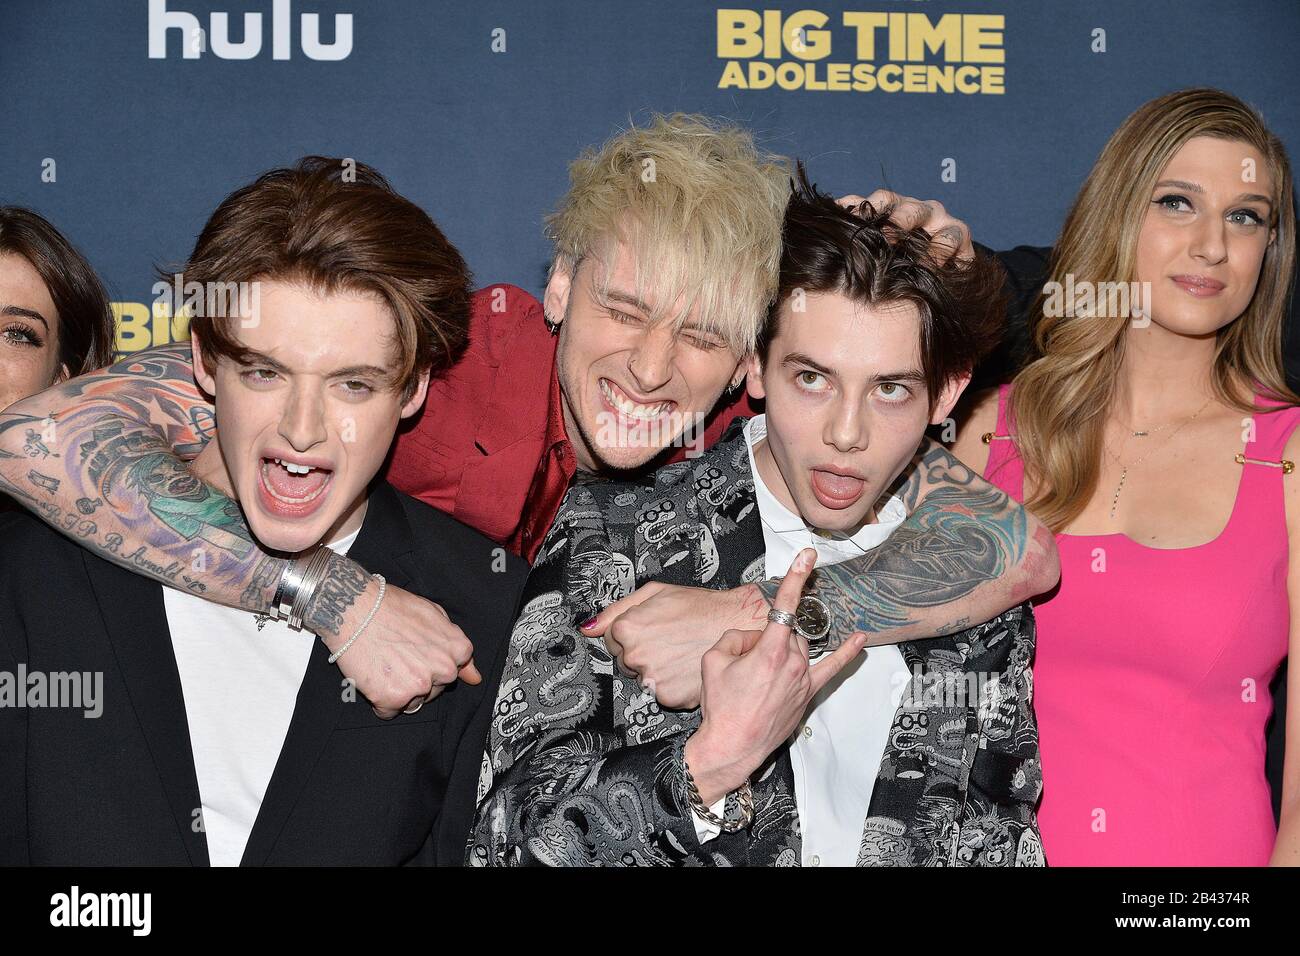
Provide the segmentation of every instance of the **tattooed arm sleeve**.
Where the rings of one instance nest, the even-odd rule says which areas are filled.
[[[827,603],[832,616],[831,647],[837,646],[857,629],[868,633],[870,644],[894,643],[955,632],[992,618],[1027,599],[1054,586],[1060,574],[1053,534],[1037,519],[999,489],[985,481],[937,443],[927,440],[900,488],[896,489],[910,516],[885,542],[861,557],[816,570],[809,592]],[[774,599],[780,580],[761,581],[759,587],[769,603]]]
[[[101,370],[68,381],[0,411],[0,490],[50,525],[98,555],[162,583],[225,605],[263,612],[269,607],[285,561],[262,553],[253,540],[236,502],[190,474],[184,462],[196,456],[215,432],[212,409],[194,383],[189,345],[142,351]],[[338,599],[309,608],[305,624],[321,636],[335,634],[342,618]],[[333,557],[323,591],[351,591],[361,568],[344,557]]]

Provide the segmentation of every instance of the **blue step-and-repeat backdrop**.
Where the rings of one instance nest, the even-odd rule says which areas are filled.
[[[120,314],[119,351],[131,351],[168,339],[179,330],[151,316],[153,267],[182,262],[207,215],[226,194],[263,170],[315,151],[371,162],[430,213],[466,255],[480,284],[505,280],[539,292],[549,252],[540,221],[566,188],[566,164],[583,148],[653,111],[701,111],[744,122],[773,150],[805,158],[820,185],[864,194],[881,184],[946,203],[991,247],[1052,243],[1069,203],[1109,133],[1139,103],[1190,84],[1219,86],[1255,104],[1292,149],[1300,139],[1293,66],[1300,25],[1299,0],[853,0],[847,3],[738,5],[684,0],[5,0],[0,2],[1,202],[30,205],[65,231],[106,278]]]
[[[806,160],[817,182],[833,191],[867,193],[880,185],[944,203],[992,248],[1052,244],[1072,198],[1109,134],[1139,103],[1177,88],[1208,85],[1229,90],[1256,106],[1293,152],[1300,144],[1300,115],[1295,96],[1300,0],[803,0],[803,4],[639,0],[0,0],[0,203],[30,206],[54,222],[83,250],[108,283],[119,319],[117,349],[128,353],[185,335],[169,315],[153,313],[154,268],[182,264],[207,216],[223,197],[264,170],[314,152],[366,160],[430,213],[465,254],[480,284],[505,281],[540,293],[549,256],[541,220],[567,187],[567,164],[583,148],[656,111],[704,112],[746,123],[767,148]],[[1276,782],[1282,735],[1270,741]]]

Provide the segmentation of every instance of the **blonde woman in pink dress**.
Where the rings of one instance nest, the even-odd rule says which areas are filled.
[[[1056,532],[1062,570],[1060,586],[1037,602],[1038,648],[1034,669],[1044,786],[1039,819],[1048,865],[1252,865],[1300,863],[1300,680],[1290,680],[1281,823],[1275,828],[1264,768],[1265,726],[1273,709],[1268,685],[1289,650],[1300,645],[1300,433],[1300,400],[1283,381],[1282,332],[1295,257],[1295,221],[1290,168],[1282,145],[1245,103],[1217,90],[1185,90],[1147,103],[1110,138],[1069,214],[1034,314],[1034,353],[1010,385],[981,397],[957,437],[956,454],[1026,505]]]

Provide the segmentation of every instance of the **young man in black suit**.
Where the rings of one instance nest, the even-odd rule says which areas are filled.
[[[180,282],[191,317],[195,379],[215,400],[219,434],[186,468],[107,421],[78,450],[97,487],[78,514],[53,517],[73,539],[94,537],[98,509],[146,509],[194,543],[191,564],[165,567],[170,589],[132,571],[153,564],[150,548],[90,551],[25,513],[0,519],[0,863],[65,865],[456,864],[462,862],[491,707],[526,565],[475,531],[375,479],[401,421],[418,411],[430,382],[453,364],[467,340],[469,276],[463,260],[430,219],[366,166],[312,156],[290,169],[273,170],[223,201],[204,228]],[[381,604],[388,584],[436,602],[469,639],[450,643],[425,696],[412,699],[403,716],[384,722],[333,665],[342,654],[371,654],[364,629],[333,628],[324,643],[300,628],[305,607],[340,618],[359,599]],[[204,601],[203,572],[251,549],[253,542],[293,560],[269,616]],[[349,554],[377,578],[357,572],[336,554]]]

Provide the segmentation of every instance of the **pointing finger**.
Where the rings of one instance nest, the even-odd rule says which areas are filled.
[[[628,610],[644,602],[654,596],[661,588],[656,581],[636,590],[632,593],[614,602],[598,613],[595,617],[583,622],[579,626],[583,633],[589,636],[603,636],[616,619]]]
[[[773,609],[794,614],[797,610],[804,586],[816,560],[816,551],[810,548],[804,548],[796,557],[789,570],[781,582],[773,602]],[[763,634],[783,641],[790,635],[791,627],[769,620]]]
[[[849,663],[853,660],[866,644],[867,636],[861,632],[856,632],[829,656],[810,666],[811,691],[809,696],[814,696]]]

